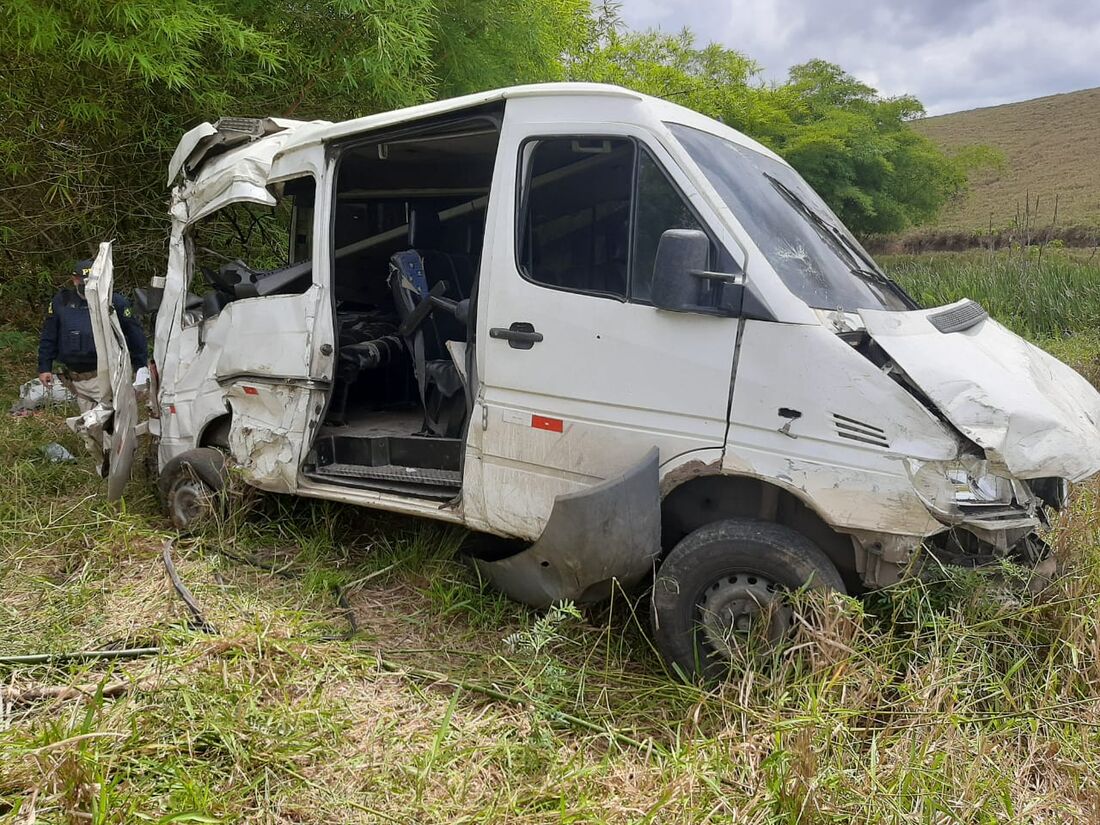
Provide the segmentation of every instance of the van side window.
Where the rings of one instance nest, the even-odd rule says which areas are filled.
[[[683,198],[648,151],[642,149],[639,154],[637,180],[637,199],[633,253],[631,268],[630,296],[632,300],[648,302],[658,243],[663,232],[669,229],[704,229]]]
[[[603,294],[626,299],[628,282],[630,214],[635,149],[633,141],[625,139],[563,137],[543,139],[529,145],[523,219],[520,229],[520,263],[526,277],[540,284],[566,290]]]
[[[231,301],[256,295],[237,288],[245,280],[273,276],[295,265],[310,261],[312,257],[312,234],[316,184],[311,176],[293,179],[268,188],[277,199],[274,206],[250,202],[232,202],[203,218],[189,228],[188,237],[193,251],[187,311],[193,322],[212,315]],[[302,294],[312,285],[312,273],[308,268],[297,277],[281,279],[278,289],[258,294]]]
[[[520,266],[524,276],[540,285],[648,303],[656,253],[661,234],[668,229],[704,229],[689,206],[651,154],[632,140],[623,138],[564,137],[535,140],[526,145],[525,197],[519,229]]]

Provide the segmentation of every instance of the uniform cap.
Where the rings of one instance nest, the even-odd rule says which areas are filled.
[[[85,259],[74,263],[72,271],[72,276],[80,278],[86,278],[88,275],[94,263],[94,259]]]

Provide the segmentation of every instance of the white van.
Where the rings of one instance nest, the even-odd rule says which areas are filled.
[[[565,598],[588,602],[655,577],[653,608],[656,641],[671,664],[691,676],[720,667],[731,640],[752,629],[778,635],[791,619],[783,592],[808,584],[852,593],[896,582],[922,546],[944,560],[977,563],[1005,556],[1036,564],[1047,552],[1036,533],[1065,501],[1068,484],[1100,471],[1100,396],[1079,374],[1003,328],[972,300],[924,310],[882,271],[816,194],[782,158],[731,128],[671,103],[608,85],[546,84],[493,91],[338,123],[228,118],[188,131],[169,165],[172,223],[166,276],[154,279],[155,365],[148,430],[159,446],[160,483],[176,526],[187,528],[221,480],[226,459],[255,487],[443,520],[504,539],[499,553],[475,561],[481,572],[512,597],[540,607]],[[109,400],[76,422],[104,457],[112,497],[128,478],[138,419],[123,342],[110,315],[110,245],[104,244],[90,280]]]

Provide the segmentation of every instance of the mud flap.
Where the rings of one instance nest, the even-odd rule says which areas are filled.
[[[615,580],[624,586],[634,585],[650,572],[660,551],[660,500],[658,472],[658,450],[654,446],[644,459],[621,474],[582,491],[557,497],[541,537],[526,550],[497,561],[475,560],[477,569],[509,597],[535,607],[545,607],[562,600],[590,602],[609,596]]]

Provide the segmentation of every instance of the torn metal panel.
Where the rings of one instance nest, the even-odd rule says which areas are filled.
[[[86,445],[100,463],[100,469],[107,479],[107,495],[110,500],[119,499],[129,478],[139,431],[137,401],[128,347],[113,306],[113,277],[112,242],[100,243],[99,251],[85,285],[97,355],[97,378],[100,401],[93,409],[81,415],[67,420],[68,427],[83,437]]]
[[[183,171],[187,177],[193,177],[207,159],[242,144],[254,142],[275,133],[294,129],[305,122],[281,118],[239,118],[227,117],[219,119],[215,124],[204,122],[185,133],[177,146],[169,163],[167,184],[171,186]],[[327,123],[319,120],[318,124]]]
[[[310,403],[309,394],[296,387],[269,383],[241,382],[228,387],[225,397],[232,411],[229,439],[230,455],[241,468],[246,480],[263,489],[278,492],[291,492],[296,488],[303,434],[299,425],[304,415],[304,408]]]
[[[167,184],[170,188],[183,168],[185,162],[199,144],[217,134],[217,129],[210,122],[204,122],[185,133],[178,144],[169,163]]]
[[[614,580],[626,586],[636,583],[650,571],[660,551],[660,503],[658,477],[658,451],[654,448],[638,463],[620,475],[576,493],[560,496],[556,500],[542,536],[528,549],[498,561],[475,560],[476,567],[499,588],[514,599],[536,607],[544,607],[561,600],[592,601],[609,596]]]
[[[1100,395],[1080,374],[983,314],[971,313],[961,330],[955,321],[973,302],[961,301],[948,307],[919,312],[902,313],[862,310],[860,314],[874,339],[952,424],[1016,478],[1056,477],[1079,481],[1100,471]]]
[[[307,124],[297,121],[282,121],[285,125],[281,130],[232,149],[209,160],[194,178],[186,179],[174,188],[170,209],[173,219],[186,223],[192,223],[230,203],[246,201],[274,206],[275,198],[267,189],[271,168],[275,158],[298,128]],[[182,141],[177,153],[184,147]]]

